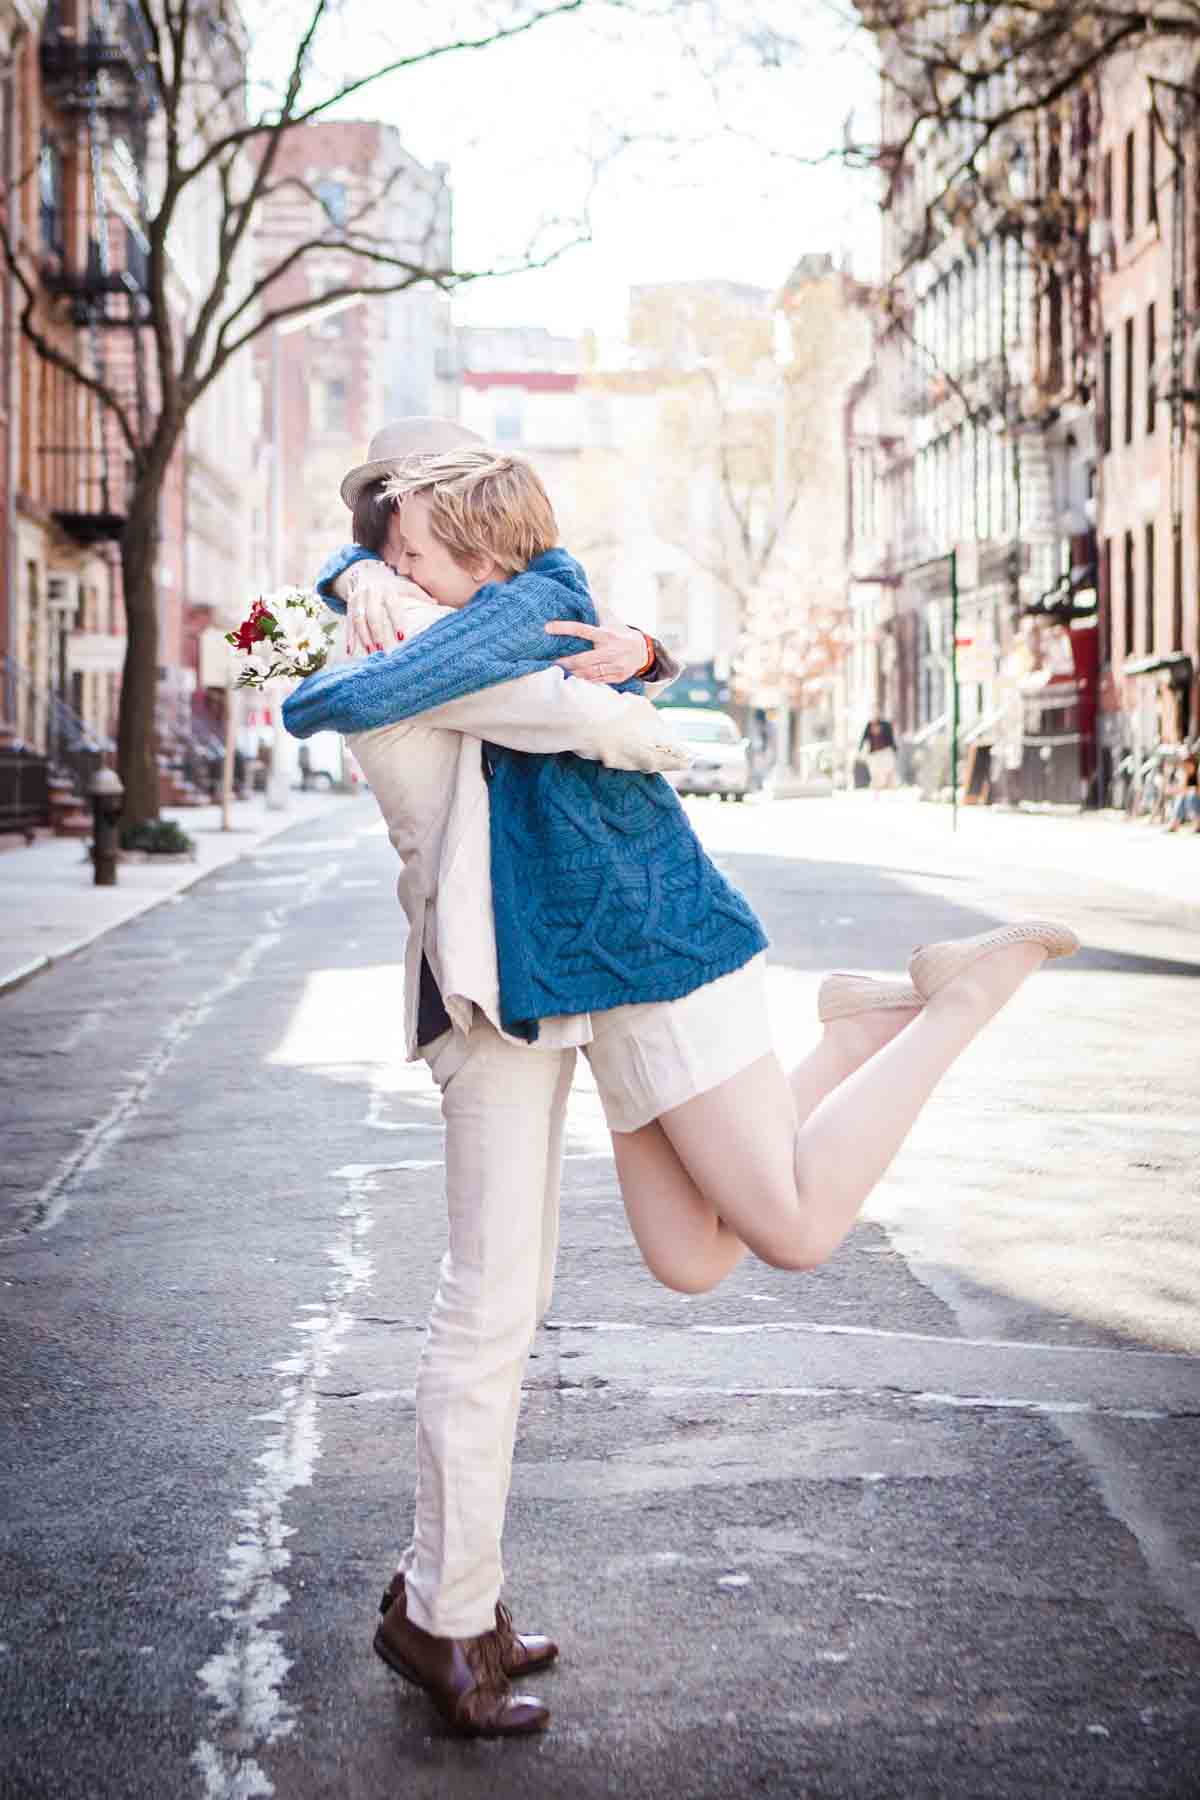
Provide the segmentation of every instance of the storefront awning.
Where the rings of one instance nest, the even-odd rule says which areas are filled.
[[[1192,658],[1184,653],[1175,652],[1156,656],[1152,655],[1127,660],[1122,666],[1121,673],[1125,677],[1168,672],[1177,685],[1186,685],[1191,679],[1193,669]]]

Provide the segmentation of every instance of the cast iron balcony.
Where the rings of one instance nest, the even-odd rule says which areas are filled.
[[[73,323],[128,326],[145,323],[148,315],[149,248],[141,232],[121,219],[67,218],[57,209],[43,204],[41,211],[41,273],[48,292],[70,301]],[[124,305],[110,305],[111,299],[124,299]]]
[[[126,487],[125,458],[114,450],[43,445],[40,451],[43,470],[43,495],[48,509],[65,532],[78,543],[89,546],[108,541],[120,541],[126,521]]]
[[[94,112],[129,119],[146,119],[155,108],[155,88],[149,65],[152,47],[138,7],[132,0],[91,0],[85,7],[68,0],[49,0],[40,47],[41,73],[46,94],[61,111]]]

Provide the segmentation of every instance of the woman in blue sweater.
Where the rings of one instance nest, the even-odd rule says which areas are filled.
[[[486,749],[491,786],[492,870],[504,1026],[511,1034],[536,1039],[540,1018],[591,1012],[595,1036],[588,1049],[614,1136],[614,1153],[632,1225],[652,1271],[683,1291],[704,1291],[720,1281],[747,1248],[776,1267],[809,1269],[832,1254],[896,1153],[936,1083],[975,1035],[1043,961],[1079,947],[1067,929],[1034,921],[914,953],[910,986],[841,979],[825,993],[823,1046],[788,1075],[772,1053],[763,1000],[764,931],[749,907],[709,860],[666,780],[578,760]],[[365,733],[547,665],[564,649],[544,628],[554,619],[597,620],[583,570],[556,542],[554,514],[530,464],[486,449],[448,452],[396,487],[407,577],[455,613],[396,651],[310,676],[284,704],[286,727],[301,738],[323,729]]]
[[[1032,922],[916,951],[907,983],[832,976],[821,987],[822,1040],[798,1067],[786,1073],[772,1050],[765,1003],[763,930],[749,907],[707,858],[674,791],[662,777],[603,767],[568,754],[547,757],[484,746],[490,793],[492,872],[502,1031],[496,1036],[498,1082],[504,1053],[520,1058],[548,1019],[587,1014],[591,1041],[584,1041],[612,1132],[615,1162],[631,1226],[650,1269],[672,1288],[699,1293],[721,1281],[748,1249],[773,1266],[804,1271],[828,1258],[847,1233],[943,1073],[1046,957],[1070,954],[1078,943],[1065,928]],[[548,666],[564,649],[545,629],[555,619],[594,625],[596,616],[582,568],[561,549],[546,493],[528,463],[483,449],[450,452],[397,484],[400,571],[451,611],[400,649],[309,677],[284,704],[285,723],[300,738],[326,728],[364,736],[460,697]],[[385,1616],[380,1653],[403,1673],[413,1673],[428,1634]]]

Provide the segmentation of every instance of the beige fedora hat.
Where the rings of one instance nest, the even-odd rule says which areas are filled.
[[[367,460],[348,471],[341,484],[340,493],[347,506],[352,510],[363,487],[396,471],[397,467],[413,457],[431,455],[469,445],[485,445],[486,439],[453,421],[443,418],[414,416],[389,423],[373,436],[367,448]]]

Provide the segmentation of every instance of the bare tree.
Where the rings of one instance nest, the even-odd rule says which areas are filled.
[[[1086,91],[1114,55],[1144,48],[1177,49],[1180,77],[1155,79],[1154,88],[1200,98],[1200,8],[1190,0],[1155,0],[1148,5],[1083,4],[1076,0],[1013,0],[997,5],[960,5],[941,0],[856,0],[854,10],[878,41],[884,89],[881,135],[876,143],[847,143],[846,156],[881,171],[884,210],[897,210],[901,199],[919,187],[922,202],[900,261],[907,267],[926,258],[951,229],[1021,233],[1034,254],[1050,260],[1073,233],[1072,198],[1044,179],[1046,165],[1030,170],[1030,152],[1037,156],[1039,132],[1062,122],[1066,105]]]
[[[780,296],[774,318],[769,295],[723,283],[644,290],[634,320],[634,339],[645,374],[660,394],[652,505],[654,528],[722,598],[737,663],[765,680],[781,678],[799,644],[818,631],[800,566],[819,573],[823,601],[842,592],[839,557],[843,534],[841,429],[844,392],[866,353],[867,326],[842,277],[829,268],[815,278],[794,278]]]
[[[474,35],[454,35],[379,59],[379,33],[370,33],[361,70],[327,81],[321,74],[323,34],[339,24],[337,0],[306,0],[284,41],[273,44],[273,66],[283,71],[274,93],[251,105],[245,30],[234,0],[130,0],[120,11],[120,29],[137,40],[125,43],[123,60],[106,59],[85,0],[57,0],[52,10],[76,119],[112,115],[113,86],[123,75],[129,87],[124,113],[135,122],[121,143],[100,131],[90,139],[89,157],[126,157],[141,131],[141,217],[129,228],[140,258],[136,279],[105,281],[118,294],[103,306],[123,305],[124,353],[117,359],[97,356],[95,322],[65,279],[48,289],[37,252],[11,225],[21,197],[10,192],[0,243],[19,294],[19,327],[40,358],[72,383],[96,417],[94,432],[117,445],[128,470],[119,539],[128,638],[118,721],[118,756],[130,824],[154,817],[158,809],[155,721],[158,653],[157,565],[163,488],[192,408],[253,339],[284,321],[352,296],[393,294],[422,282],[448,290],[493,271],[452,267],[435,232],[398,246],[378,225],[390,198],[386,183],[343,213],[323,206],[319,229],[285,244],[264,263],[250,254],[265,208],[287,183],[314,197],[286,151],[290,140],[392,75],[448,56],[481,53],[591,6],[638,6],[641,0],[505,0],[483,11],[492,22]],[[213,214],[205,277],[185,310],[172,288],[171,251],[182,222],[208,206]],[[334,287],[294,281],[311,259],[348,252],[350,273]],[[65,252],[65,260],[110,257],[109,225],[92,219]],[[517,266],[538,267],[587,232],[583,217],[559,231],[551,247],[515,259]],[[646,0],[659,10],[682,0]]]

